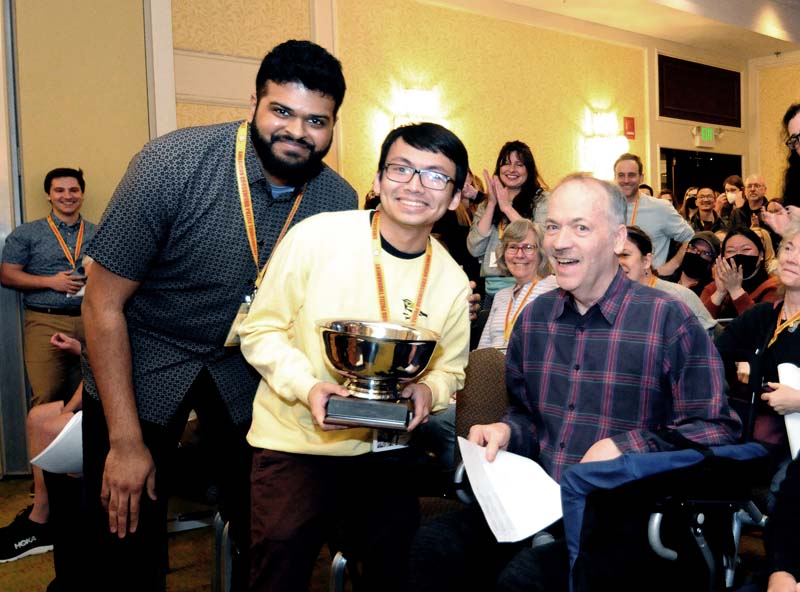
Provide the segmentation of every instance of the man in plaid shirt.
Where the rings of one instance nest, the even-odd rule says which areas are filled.
[[[694,444],[719,445],[737,440],[741,422],[726,404],[722,364],[711,340],[687,307],[667,294],[629,281],[616,261],[626,242],[626,203],[617,186],[580,174],[566,177],[550,195],[544,243],[560,288],[540,296],[523,311],[512,333],[507,354],[507,384],[511,405],[502,422],[473,426],[468,439],[486,447],[487,460],[493,460],[500,448],[536,459],[557,482],[565,469],[574,463],[611,460],[625,453],[666,451]],[[419,533],[411,572],[419,582],[415,589],[453,590],[454,578],[475,581],[464,565],[496,566],[490,582],[481,582],[505,590],[567,589],[569,564],[563,539],[531,548],[530,542],[496,545],[481,515],[463,516],[454,519],[433,523]]]

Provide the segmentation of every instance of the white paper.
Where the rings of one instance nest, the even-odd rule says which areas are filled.
[[[31,464],[35,465],[44,470],[54,473],[82,473],[82,411],[77,411],[52,442],[39,454],[31,460]]]
[[[494,462],[490,463],[485,459],[485,448],[469,442],[460,436],[458,441],[463,461],[474,494],[480,505],[489,526],[499,542],[515,542],[531,536],[553,523],[562,517],[560,487],[534,460],[500,450]]]
[[[795,458],[800,450],[800,412],[795,412],[784,415],[792,459]],[[788,363],[778,364],[779,383],[795,389],[800,389],[800,368],[794,364]]]

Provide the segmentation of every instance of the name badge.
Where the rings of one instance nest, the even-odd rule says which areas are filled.
[[[490,267],[495,268],[498,266],[497,263],[497,257],[495,252],[494,251],[490,253],[489,266]]]
[[[241,342],[238,332],[239,328],[246,318],[250,309],[252,299],[251,295],[247,295],[241,304],[233,321],[225,340],[225,347],[235,347],[239,346]]]

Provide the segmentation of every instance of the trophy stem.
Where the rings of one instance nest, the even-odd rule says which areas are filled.
[[[359,377],[357,378],[348,378],[343,384],[354,397],[372,400],[395,400],[399,398],[400,394],[398,389],[396,380],[386,379],[379,379],[368,377]]]

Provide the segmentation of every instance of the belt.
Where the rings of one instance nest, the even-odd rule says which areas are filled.
[[[80,307],[64,308],[60,308],[40,307],[28,305],[27,304],[26,309],[34,312],[48,314],[65,316],[76,317],[81,315],[81,311]]]

